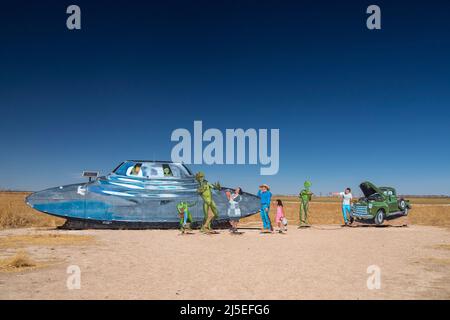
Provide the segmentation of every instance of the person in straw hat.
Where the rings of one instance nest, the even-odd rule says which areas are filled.
[[[269,192],[270,188],[267,184],[263,184],[259,186],[259,190],[257,194],[260,198],[261,200],[261,204],[260,213],[263,224],[263,227],[262,232],[272,232],[273,230],[269,215],[270,205],[271,201],[271,197],[272,195],[270,191]]]

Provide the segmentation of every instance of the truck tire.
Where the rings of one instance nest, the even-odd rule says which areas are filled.
[[[406,207],[403,211],[403,215],[406,216],[408,215],[409,211],[410,210]]]
[[[399,208],[401,211],[405,211],[405,210],[407,207],[406,201],[404,199],[400,199],[398,203]]]
[[[380,209],[381,210],[378,210],[375,216],[375,219],[374,220],[376,225],[382,225],[384,221],[384,211]]]

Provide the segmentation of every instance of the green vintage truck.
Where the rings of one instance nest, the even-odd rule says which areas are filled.
[[[378,225],[383,224],[384,220],[396,216],[406,216],[411,208],[410,202],[401,197],[398,197],[395,189],[391,187],[378,187],[370,182],[366,181],[360,184],[360,188],[364,195],[364,197],[360,198],[352,207],[350,220],[373,220]]]

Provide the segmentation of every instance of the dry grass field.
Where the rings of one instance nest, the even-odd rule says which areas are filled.
[[[450,198],[408,198],[411,202],[413,207],[409,215],[409,220],[410,224],[450,227]],[[339,198],[327,197],[315,197],[310,204],[310,209],[309,222],[312,224],[342,224],[343,220],[340,207],[340,202]],[[298,224],[299,218],[299,202],[296,197],[288,196],[273,196],[272,200],[280,199],[283,201],[285,213],[291,225]],[[260,221],[259,215],[255,215],[241,221],[244,223],[248,223]],[[275,201],[274,200],[270,210],[272,219],[276,209]]]
[[[431,196],[431,197],[405,196],[405,200],[406,199],[410,200],[412,204],[436,204],[441,205],[446,204],[450,205],[450,197],[440,197],[436,196],[436,197]],[[325,203],[334,202],[332,203],[340,202],[339,197],[332,197],[325,196],[321,197],[313,197],[313,202],[327,202]],[[298,198],[295,196],[273,195],[273,199],[280,199],[284,201],[298,201]]]
[[[0,229],[27,227],[55,227],[64,224],[64,219],[54,217],[44,214],[32,209],[25,204],[25,198],[30,193],[24,192],[0,192]]]
[[[31,227],[48,227],[52,228],[64,224],[64,219],[53,217],[39,212],[30,208],[25,204],[24,199],[30,193],[22,192],[0,192],[0,229]],[[438,226],[450,227],[450,198],[409,198],[413,206],[409,218],[411,224]],[[318,197],[313,199],[310,206],[310,224],[338,224],[342,223],[342,219],[340,208],[339,199],[330,197]],[[274,196],[273,199],[281,199],[284,203],[286,215],[291,225],[298,224],[298,219],[299,203],[297,197],[287,196]],[[242,225],[255,223],[261,221],[258,214],[242,220]],[[276,210],[274,202],[271,209],[271,215],[272,219]]]

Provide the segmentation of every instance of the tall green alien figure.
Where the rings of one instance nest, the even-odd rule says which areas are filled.
[[[203,201],[203,207],[204,217],[203,224],[201,228],[201,232],[211,232],[211,223],[214,219],[218,217],[218,211],[215,203],[212,198],[212,189],[220,190],[222,188],[218,182],[213,185],[208,182],[204,177],[204,172],[198,172],[195,177],[195,178],[199,184],[197,191],[200,195]],[[211,209],[213,216],[209,216],[209,209]]]
[[[300,203],[299,218],[299,227],[303,226],[308,225],[309,202],[311,199],[313,194],[310,190],[310,188],[312,184],[310,181],[305,181],[304,184],[304,189],[301,190],[299,194]]]
[[[180,218],[179,226],[180,224],[180,230],[183,234],[187,231],[191,231],[191,226],[190,226],[193,221],[192,216],[189,210],[189,208],[196,205],[196,201],[195,203],[190,203],[183,201],[179,203],[178,202],[177,207],[178,214]]]

